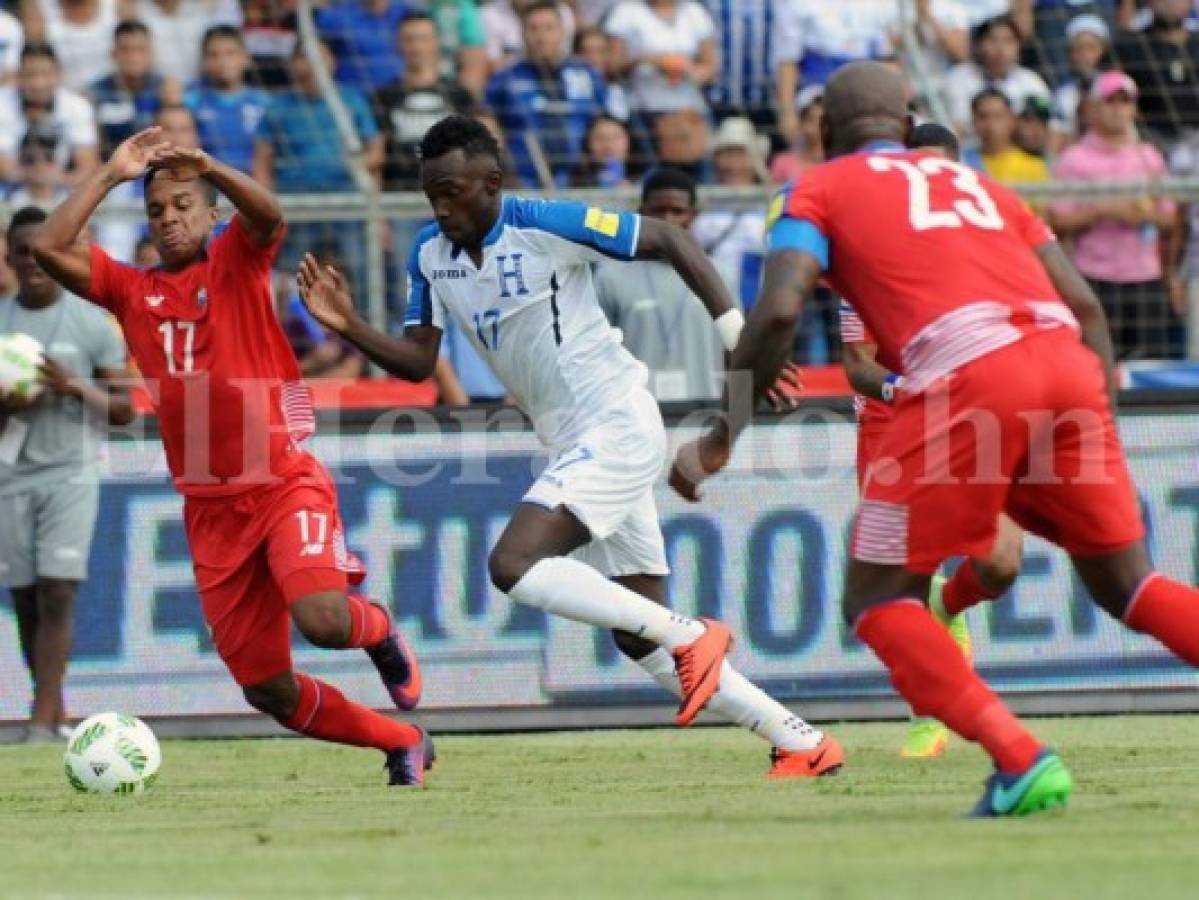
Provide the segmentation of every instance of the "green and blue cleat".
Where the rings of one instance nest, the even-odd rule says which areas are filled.
[[[1044,748],[1029,769],[1020,774],[994,773],[986,781],[983,794],[971,813],[971,817],[993,817],[1020,816],[1052,809],[1064,809],[1073,788],[1073,779],[1061,758],[1051,748]]]

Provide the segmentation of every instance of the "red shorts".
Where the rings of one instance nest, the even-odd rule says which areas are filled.
[[[880,421],[871,420],[859,422],[857,430],[857,453],[856,457],[857,475],[857,481],[860,493],[866,479],[866,475],[870,465],[879,456],[879,449],[891,426],[893,419],[888,418]]]
[[[315,458],[306,455],[306,461],[280,482],[231,497],[185,498],[184,521],[203,613],[216,648],[240,686],[258,683],[291,670],[289,604],[305,596],[327,590],[345,591],[350,558],[347,554],[334,485],[327,471]]]
[[[1065,329],[1040,333],[973,361],[916,396],[900,397],[894,421],[875,449],[852,534],[851,555],[857,560],[931,574],[948,556],[985,556],[995,543],[997,514],[1004,511],[1024,529],[1042,536],[1074,555],[1086,557],[1115,552],[1145,536],[1139,507],[1108,402],[1099,359]]]

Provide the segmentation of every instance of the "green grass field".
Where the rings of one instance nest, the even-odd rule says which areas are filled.
[[[1013,821],[962,821],[986,771],[977,750],[957,744],[943,760],[909,764],[894,756],[902,725],[843,725],[833,729],[848,748],[849,764],[839,777],[779,784],[764,779],[764,744],[729,728],[441,738],[438,765],[425,791],[387,790],[377,754],[297,740],[167,741],[161,780],[146,797],[77,796],[63,779],[60,749],[0,748],[0,895],[8,897],[217,897],[566,898],[775,897],[1068,898],[1196,896],[1199,822],[1199,716],[1043,720],[1037,730],[1062,750],[1079,784],[1069,812]]]

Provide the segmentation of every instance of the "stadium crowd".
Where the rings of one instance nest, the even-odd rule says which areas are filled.
[[[358,158],[382,191],[418,189],[417,143],[431,125],[453,111],[476,115],[503,140],[513,188],[634,187],[662,167],[676,172],[671,183],[693,198],[689,183],[751,187],[795,179],[820,159],[821,85],[838,66],[855,59],[890,60],[908,75],[912,111],[919,117],[947,117],[963,140],[963,161],[1005,182],[1130,180],[1146,184],[1168,175],[1199,176],[1199,12],[1190,0],[817,0],[333,0],[314,4],[324,60],[343,109],[335,111],[299,39],[295,0],[19,0],[0,12],[0,177],[8,206],[52,206],[125,137],[155,122],[180,146],[198,146],[282,194],[345,193],[360,188],[337,123],[344,110],[362,147]],[[1179,358],[1186,354],[1186,318],[1199,282],[1199,209],[1146,195],[1134,198],[1055,201],[1039,208],[1094,283],[1107,308],[1122,359]],[[294,223],[280,260],[280,308],[311,375],[355,375],[362,360],[324,337],[293,297],[292,276],[301,254],[310,250],[347,272],[359,297],[364,296],[365,232],[361,224]],[[752,304],[764,249],[765,213],[694,209],[688,224],[744,305]],[[817,303],[795,345],[799,361],[835,361],[835,303]],[[392,222],[387,239],[393,321],[402,316],[402,267],[418,222]],[[151,262],[138,228],[115,222],[96,236],[118,258]],[[450,357],[467,373],[479,369],[465,342],[450,334]],[[481,370],[464,393],[486,398],[496,387]]]

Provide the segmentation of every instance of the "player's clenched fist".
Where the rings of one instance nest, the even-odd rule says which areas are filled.
[[[320,323],[336,332],[342,332],[347,329],[354,314],[352,298],[349,287],[343,275],[334,268],[320,265],[312,254],[306,254],[300,265],[297,279],[301,298],[308,310]]]
[[[729,462],[731,451],[727,438],[715,431],[709,431],[699,438],[683,445],[677,453],[669,478],[670,486],[687,501],[696,502],[700,499],[700,484],[723,469]]]

